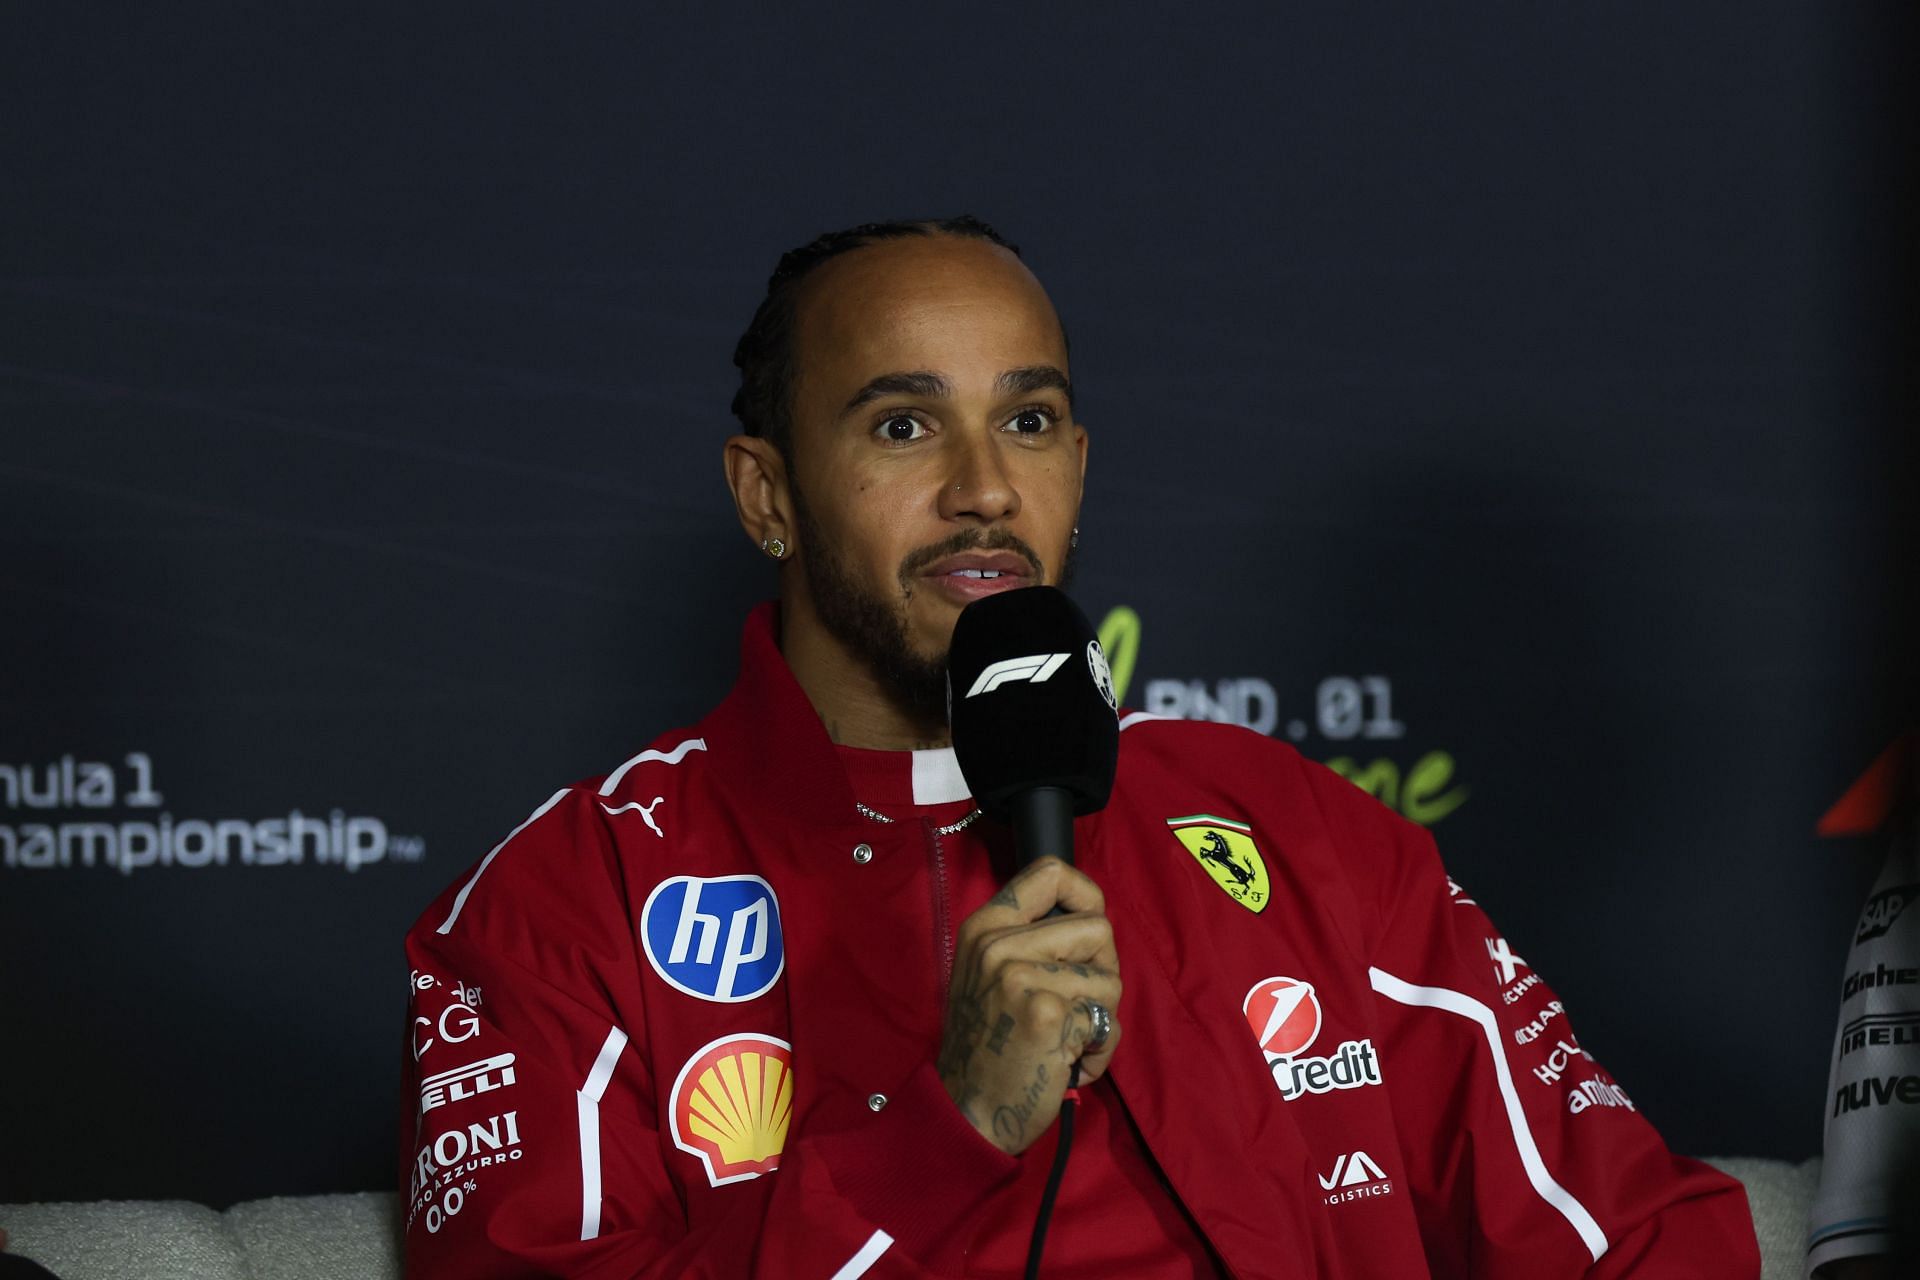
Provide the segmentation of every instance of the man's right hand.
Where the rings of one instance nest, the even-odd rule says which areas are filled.
[[[1121,1038],[1118,1010],[1121,993],[1117,957],[1101,891],[1090,878],[1056,858],[1044,858],[1024,868],[992,899],[960,924],[938,1070],[944,1086],[977,1132],[1011,1155],[1024,1151],[1051,1125],[1059,1110],[1072,1065],[1078,1060],[1082,1085],[1101,1077]],[[1096,1054],[1084,1052],[1095,1023],[1089,1002],[1103,1006],[1112,1018],[1112,1032]],[[1057,904],[1066,914],[1047,918]]]

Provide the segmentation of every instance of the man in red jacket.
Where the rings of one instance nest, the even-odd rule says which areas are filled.
[[[608,775],[558,790],[425,913],[409,935],[412,1035],[402,1136],[409,1273],[418,1276],[1008,1276],[1021,1274],[1075,1066],[1078,1127],[1040,1268],[1046,1276],[1757,1276],[1755,1235],[1739,1184],[1670,1152],[1574,1033],[1563,1005],[1440,866],[1428,835],[1284,745],[1245,730],[1123,712],[1113,800],[1076,824],[1077,869],[1049,859],[1015,873],[1009,836],[975,810],[947,742],[943,661],[958,612],[981,594],[1064,581],[1076,539],[1089,439],[1074,417],[1066,338],[1045,293],[1008,244],[975,219],[855,227],[786,255],[739,350],[741,434],[725,443],[726,473],[743,528],[780,570],[780,597],[747,620],[736,688],[699,724],[665,734]]]

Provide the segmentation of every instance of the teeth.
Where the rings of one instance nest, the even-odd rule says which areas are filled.
[[[956,572],[961,576],[979,579],[994,579],[1002,575],[1000,571],[969,569],[963,569]]]

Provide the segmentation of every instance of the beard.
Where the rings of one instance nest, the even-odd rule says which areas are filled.
[[[898,571],[900,595],[891,598],[865,587],[817,524],[797,484],[792,489],[803,570],[813,605],[829,633],[873,674],[890,700],[916,724],[945,727],[948,722],[947,676],[948,646],[929,656],[915,652],[908,630],[907,610],[923,569],[941,559],[970,550],[1010,550],[1030,561],[1036,583],[1044,582],[1044,568],[1030,546],[1004,528],[985,534],[966,530],[908,555]],[[1070,545],[1057,586],[1064,589],[1072,578],[1074,550]]]

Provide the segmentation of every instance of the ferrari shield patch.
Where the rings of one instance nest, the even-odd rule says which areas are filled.
[[[1258,915],[1267,904],[1270,892],[1267,870],[1247,823],[1210,814],[1198,814],[1166,820],[1174,834],[1218,885],[1237,902]]]

